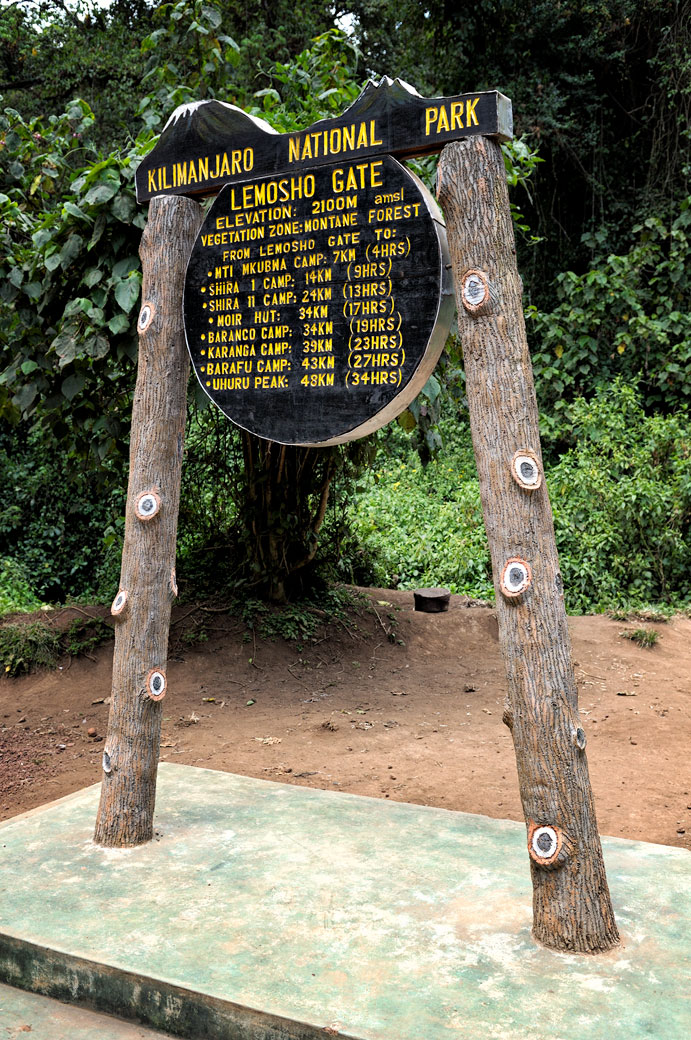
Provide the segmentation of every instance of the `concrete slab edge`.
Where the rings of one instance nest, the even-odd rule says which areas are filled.
[[[145,1026],[192,1040],[203,1037],[207,1040],[321,1040],[336,1033],[328,1025],[318,1026],[282,1018],[155,979],[118,969],[0,933],[0,981],[12,986],[68,1003],[138,1022]],[[353,1034],[338,1032],[338,1036],[346,1040],[366,1040]]]

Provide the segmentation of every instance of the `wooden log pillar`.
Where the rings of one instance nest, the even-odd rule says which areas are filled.
[[[585,734],[579,717],[577,692],[550,503],[543,475],[537,408],[522,308],[522,287],[516,264],[514,238],[503,159],[499,143],[478,136],[447,145],[440,158],[437,193],[445,213],[457,297],[458,325],[463,347],[468,406],[485,523],[491,554],[501,649],[507,673],[508,694],[504,720],[513,734],[523,811],[526,820],[533,891],[533,936],[541,943],[556,950],[593,953],[608,950],[619,942],[606,878],[585,752]]]
[[[111,609],[116,622],[110,714],[102,761],[103,779],[94,840],[105,846],[121,847],[142,844],[152,838],[163,697],[166,691],[166,671],[171,604],[177,593],[175,574],[176,541],[189,364],[183,328],[182,297],[187,261],[202,222],[202,207],[188,198],[173,196],[152,199],[140,249],[143,269],[142,304],[138,320],[139,344],[138,372],[132,412],[129,477],[120,587]]]

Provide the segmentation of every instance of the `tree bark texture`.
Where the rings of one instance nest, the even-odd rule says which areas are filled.
[[[299,583],[295,578],[309,567],[317,553],[319,534],[325,517],[331,483],[338,468],[338,447],[319,448],[280,444],[262,439],[246,431],[241,431],[245,471],[244,515],[249,543],[249,555],[273,602],[284,604]]]
[[[138,372],[132,412],[129,477],[120,587],[112,608],[116,624],[110,715],[103,756],[103,780],[95,832],[96,843],[117,847],[138,845],[152,839],[157,774],[171,606],[176,594],[175,557],[189,364],[182,321],[182,295],[187,261],[202,221],[202,209],[194,200],[173,196],[152,199],[140,249],[143,268],[142,305],[138,320],[139,344]]]
[[[483,513],[491,553],[501,648],[508,678],[508,696],[504,719],[513,736],[523,810],[526,819],[533,890],[533,935],[540,943],[557,950],[594,953],[612,948],[619,940],[606,878],[585,752],[585,734],[579,717],[577,692],[550,504],[543,476],[536,400],[522,309],[522,287],[518,272],[503,158],[499,144],[488,138],[473,138],[447,145],[441,155],[437,193],[445,212],[455,284],[473,444],[479,476]]]

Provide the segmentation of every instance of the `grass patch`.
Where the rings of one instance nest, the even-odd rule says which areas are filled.
[[[41,669],[54,669],[60,657],[85,655],[112,637],[112,627],[101,618],[76,618],[63,632],[51,627],[46,620],[40,619],[10,623],[0,626],[0,668],[5,676],[14,677]]]
[[[608,616],[613,620],[622,622],[627,622],[638,621],[655,624],[663,624],[668,622],[675,612],[672,607],[659,606],[661,607],[645,607],[634,609],[613,609],[607,612]]]
[[[659,639],[659,633],[653,629],[638,628],[636,629],[621,632],[620,636],[636,643],[639,647],[649,649],[654,647],[657,643]]]
[[[0,627],[0,665],[5,675],[13,677],[26,673],[38,668],[53,668],[59,655],[60,636],[40,619],[29,623],[9,624]]]
[[[281,606],[273,605],[258,599],[250,599],[243,602],[239,612],[249,632],[253,632],[265,639],[281,639],[298,644],[298,648],[314,636],[318,626],[326,624],[333,620],[347,626],[356,627],[351,615],[365,597],[342,586],[326,586],[307,598]]]

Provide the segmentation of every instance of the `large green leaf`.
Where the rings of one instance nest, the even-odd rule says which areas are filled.
[[[71,234],[65,243],[60,253],[60,262],[63,268],[68,267],[74,260],[78,256],[83,244],[83,239],[77,234]]]
[[[114,197],[111,209],[116,218],[126,223],[130,222],[136,210],[136,202],[132,196],[124,191],[121,191]]]
[[[75,372],[66,378],[62,383],[62,392],[68,401],[72,401],[77,394],[82,390],[86,382],[86,378],[84,374],[80,372]]]
[[[23,386],[13,398],[13,403],[23,411],[26,411],[34,401],[38,393],[38,387],[36,383],[30,383]]]
[[[68,214],[84,221],[91,222],[92,218],[83,212],[78,206],[68,200],[63,206],[63,210]]]
[[[103,275],[103,271],[97,267],[92,267],[87,271],[82,280],[82,281],[88,288],[92,287],[102,279]]]
[[[105,356],[109,352],[110,346],[109,342],[105,336],[98,334],[88,338],[85,342],[84,347],[86,353],[92,358],[99,359]]]
[[[133,272],[128,278],[117,283],[114,290],[116,300],[125,312],[129,313],[139,299],[140,291],[140,282],[137,274]]]
[[[83,200],[89,205],[100,204],[108,201],[116,195],[120,189],[120,175],[117,169],[111,167],[102,170],[98,181],[90,187]]]
[[[74,359],[78,350],[77,330],[74,325],[69,324],[52,340],[51,347],[60,359],[60,365],[62,368],[66,364]]]
[[[126,314],[118,313],[107,323],[109,330],[115,335],[116,335],[126,330],[130,324],[130,320]]]

